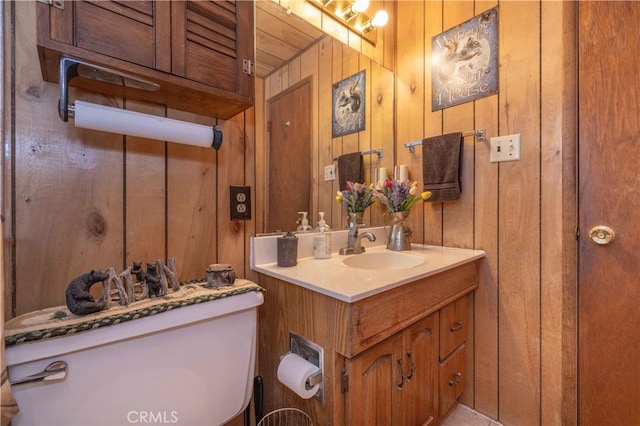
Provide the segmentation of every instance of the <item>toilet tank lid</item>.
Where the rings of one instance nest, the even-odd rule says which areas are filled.
[[[250,292],[265,292],[264,288],[248,280],[242,279],[236,279],[233,285],[212,289],[201,286],[208,283],[206,279],[197,280],[181,283],[180,290],[176,291],[171,291],[165,296],[137,301],[125,306],[113,306],[106,310],[84,316],[77,316],[71,313],[66,306],[58,306],[44,309],[21,315],[4,323],[5,346],[9,347],[14,345],[89,331],[99,328],[134,320],[192,305],[216,300]]]

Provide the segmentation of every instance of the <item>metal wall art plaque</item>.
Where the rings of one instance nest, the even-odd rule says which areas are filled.
[[[498,93],[498,7],[489,10],[457,26],[437,35],[432,38],[432,112],[452,106],[464,103]]]
[[[364,130],[365,128],[365,71],[363,70],[337,83],[333,84],[332,91],[332,137],[338,137]]]

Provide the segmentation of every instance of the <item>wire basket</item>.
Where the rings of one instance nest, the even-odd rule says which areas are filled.
[[[313,422],[309,416],[304,412],[295,408],[281,408],[273,411],[264,416],[256,426],[313,426]]]

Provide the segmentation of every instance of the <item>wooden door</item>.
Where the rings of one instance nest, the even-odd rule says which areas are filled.
[[[311,216],[311,163],[311,82],[306,81],[286,91],[269,101],[269,133],[268,143],[267,206],[265,231],[272,232],[276,230],[287,231],[295,231],[297,227],[296,222],[297,212],[304,211],[309,212],[309,223],[313,226],[315,218]]]
[[[640,226],[640,181],[638,177],[638,163],[640,157],[640,71],[638,60],[640,53],[640,2],[593,2],[579,2],[579,223],[580,231],[579,254],[579,284],[578,415],[580,425],[640,425]],[[595,244],[588,233],[595,226],[607,226],[615,231],[615,238],[610,244]]]

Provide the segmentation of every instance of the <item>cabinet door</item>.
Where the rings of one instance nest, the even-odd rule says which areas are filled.
[[[49,25],[49,35],[51,39],[104,55],[147,67],[167,71],[170,57],[170,6],[168,2],[130,1],[86,1],[64,1],[65,9],[50,8],[51,18]]]
[[[346,425],[386,426],[400,423],[395,420],[400,411],[399,398],[405,383],[402,374],[402,334],[396,334],[371,348],[346,363],[349,380],[346,398]]]
[[[253,89],[253,77],[243,71],[243,60],[254,60],[253,17],[253,2],[243,1],[180,1],[172,1],[172,73],[214,87],[230,92],[251,96]]]
[[[405,382],[402,394],[402,422],[394,421],[394,424],[399,424],[411,426],[428,424],[437,418],[438,410],[438,314],[435,313],[415,323],[403,331],[403,346]]]

